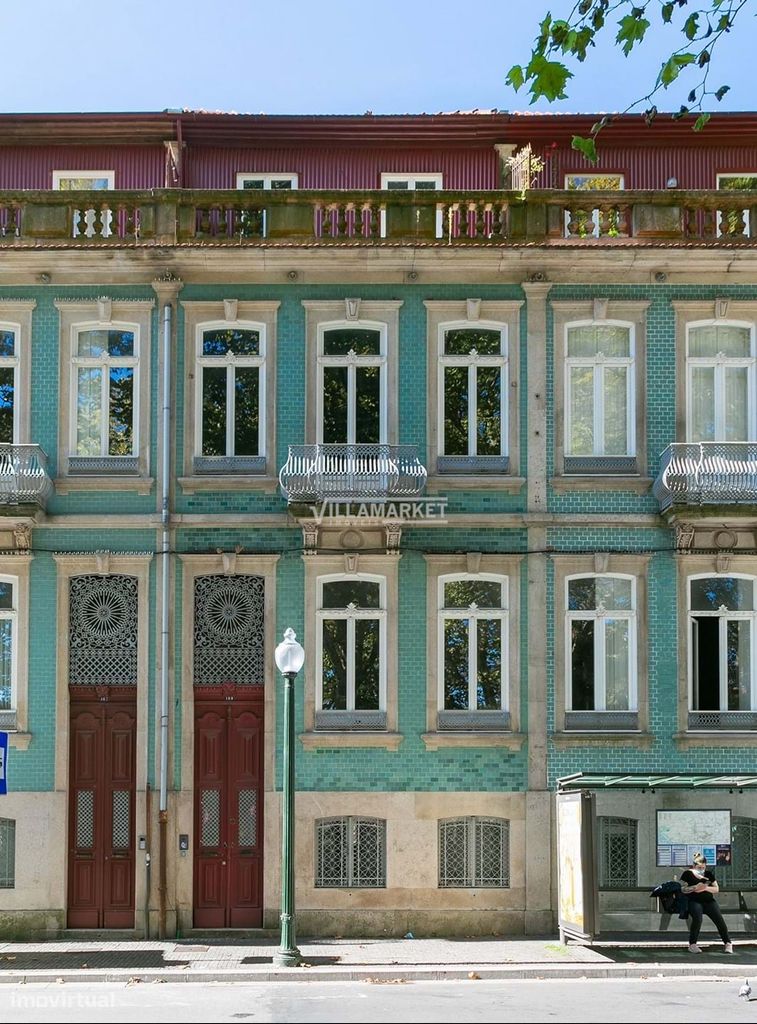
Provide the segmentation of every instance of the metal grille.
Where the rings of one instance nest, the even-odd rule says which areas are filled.
[[[199,474],[263,474],[266,470],[266,456],[197,456],[194,460],[194,473]]]
[[[194,685],[218,685],[229,682],[239,685],[263,686],[264,680],[264,578],[250,575],[213,575],[196,577],[195,582],[194,657]]]
[[[385,711],[356,710],[354,711],[317,711],[315,715],[315,730],[385,731],[387,727],[387,716]]]
[[[426,482],[426,469],[419,461],[415,445],[366,444],[321,444],[289,447],[289,456],[279,475],[282,492],[289,501],[362,500],[373,498],[414,497],[421,494]]]
[[[505,474],[509,472],[509,456],[461,456],[439,455],[437,459],[437,473],[442,474],[460,473],[465,474]]]
[[[0,730],[5,731],[16,731],[17,727],[17,714],[16,710],[0,710]]]
[[[438,710],[437,715],[437,731],[505,731],[510,729],[510,713],[505,711],[451,710]]]
[[[316,822],[316,887],[358,888],[386,887],[385,849],[386,843],[386,821],[379,819],[356,817],[325,819]]]
[[[510,884],[509,869],[509,822],[505,819],[467,817],[439,821],[439,887],[485,887],[508,888]]]
[[[688,729],[693,730],[719,730],[742,731],[757,729],[757,712],[741,711],[689,711],[688,716]]]
[[[757,888],[757,818],[734,817],[732,823],[732,862],[730,866],[717,868],[717,876],[723,889]]]
[[[130,791],[117,791],[112,792],[112,844],[114,849],[127,849],[130,845]]]
[[[72,578],[70,582],[70,614],[69,683],[77,685],[137,685],[138,609],[138,580],[134,577],[119,575],[108,576],[87,575]]]
[[[638,883],[637,854],[637,839],[638,823],[636,819],[610,816],[598,816],[599,845],[599,884],[601,888],[635,888]]]
[[[240,847],[254,847],[257,842],[257,791],[253,789],[239,790],[238,799],[238,842]]]
[[[585,712],[581,711],[566,711],[565,716],[565,729],[580,731],[638,731],[638,712],[592,711]]]
[[[94,790],[78,790],[76,800],[76,848],[81,849],[91,849],[94,845]]]
[[[12,819],[0,818],[0,889],[9,889],[15,887],[15,828],[16,822]]]
[[[201,824],[201,835],[200,842],[202,847],[218,847],[220,843],[220,792],[216,790],[202,790],[200,802]]]
[[[565,456],[564,461],[564,473],[569,474],[600,475],[627,474],[637,474],[637,461],[635,456],[626,457],[610,456],[581,457],[575,456]]]

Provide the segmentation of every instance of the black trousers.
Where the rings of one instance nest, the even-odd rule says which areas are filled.
[[[699,936],[703,920],[703,915],[707,915],[715,925],[723,942],[727,943],[731,941],[726,923],[716,900],[707,903],[703,903],[690,899],[688,905],[690,917],[689,940],[691,944],[696,943]]]

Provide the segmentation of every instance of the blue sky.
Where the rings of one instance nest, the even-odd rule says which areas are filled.
[[[528,109],[528,96],[505,87],[505,74],[512,63],[526,61],[539,19],[550,8],[555,17],[568,15],[574,0],[464,0],[438,0],[424,4],[395,0],[370,5],[349,0],[213,0],[66,0],[5,0],[3,7],[3,74],[2,109],[6,112],[159,110],[176,107],[258,113],[411,113],[474,108]],[[641,56],[624,59],[608,39],[576,73],[567,101],[530,108],[588,112],[621,110],[645,92],[667,50],[678,43],[675,28],[667,27],[656,35]],[[711,85],[731,84],[731,91],[715,109],[746,110],[756,106],[752,68],[757,37],[757,0],[753,0],[712,66]],[[680,89],[668,91],[658,102],[659,109],[677,109],[691,86],[685,78]]]

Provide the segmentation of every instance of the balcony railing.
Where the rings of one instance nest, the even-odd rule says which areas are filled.
[[[52,481],[47,471],[47,456],[40,446],[33,444],[0,444],[0,515],[16,511],[18,505],[36,505],[44,509],[53,489]]]
[[[569,190],[481,191],[280,190],[276,191],[154,189],[147,191],[0,191],[0,245],[15,246],[50,244],[76,248],[97,246],[203,244],[245,246],[307,243],[365,245],[409,243],[461,246],[469,245],[578,244],[589,246],[638,243],[692,243],[757,245],[757,199],[752,192],[644,190],[583,193]]]
[[[688,711],[688,729],[693,731],[698,730],[711,731],[753,731],[757,729],[757,712],[751,711]]]
[[[662,454],[660,473],[653,486],[653,492],[663,512],[671,506],[757,504],[757,442],[692,442],[671,444]]]
[[[374,499],[412,498],[421,495],[426,479],[426,468],[419,462],[415,445],[361,444],[313,444],[300,446],[290,446],[288,459],[278,475],[282,492],[289,502],[346,501],[362,501]]]

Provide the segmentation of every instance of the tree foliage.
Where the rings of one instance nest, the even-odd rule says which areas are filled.
[[[648,34],[667,24],[677,29],[679,45],[666,55],[648,92],[631,103],[623,113],[643,105],[647,122],[651,123],[657,115],[656,97],[685,75],[690,88],[685,102],[673,116],[676,120],[696,112],[695,130],[702,130],[711,115],[702,108],[711,97],[720,102],[729,89],[728,85],[712,86],[709,78],[714,50],[721,38],[732,30],[735,20],[750,0],[700,0],[699,7],[689,0],[577,0],[567,19],[556,19],[548,12],[541,23],[527,65],[516,64],[509,70],[506,81],[516,90],[528,85],[532,104],[542,98],[551,101],[567,98],[567,87],[573,73],[564,61],[573,59],[584,63],[601,33],[615,30],[614,42],[626,57],[643,44]],[[593,126],[589,137],[574,136],[573,146],[591,161],[597,162],[595,138],[613,116],[608,114]]]

